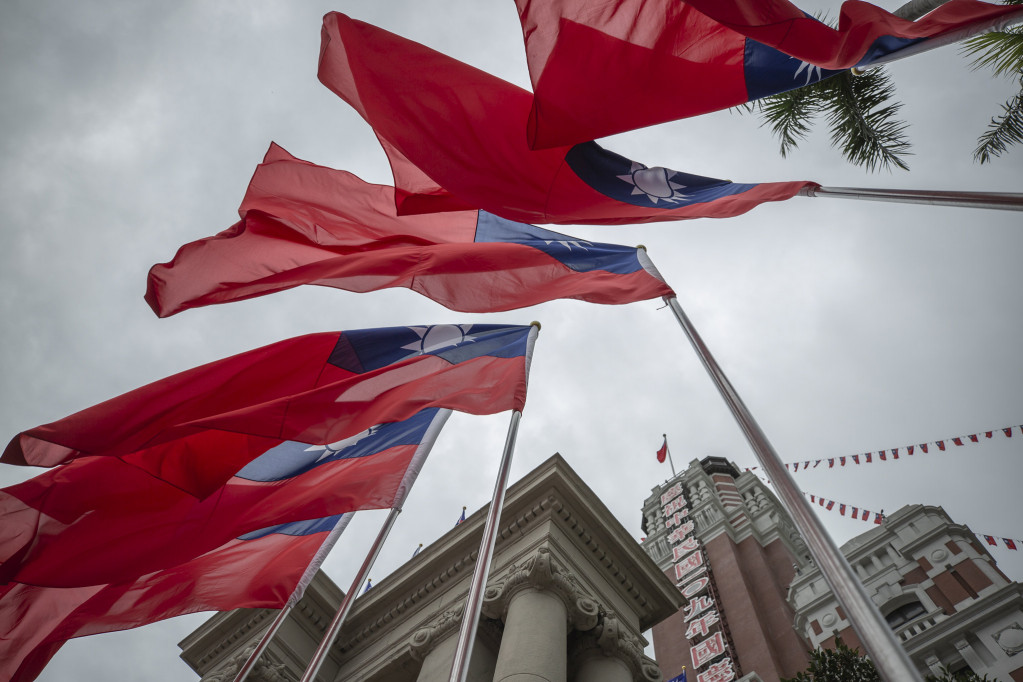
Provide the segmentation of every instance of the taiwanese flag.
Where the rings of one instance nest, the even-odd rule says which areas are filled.
[[[582,0],[517,0],[534,97],[528,120],[528,143],[536,149],[573,144],[647,126],[727,108],[812,83],[853,66],[864,66],[950,42],[1019,17],[1021,9],[965,0],[952,0],[916,22],[906,21],[868,3],[852,1],[843,3],[837,30],[819,22],[785,0],[616,0],[598,3]]]
[[[332,517],[274,526],[234,538],[191,561],[148,574],[129,582],[66,588],[43,587],[12,582],[0,587],[0,679],[28,682],[34,679],[67,640],[76,637],[130,629],[176,616],[203,611],[226,611],[238,608],[282,608],[292,594],[313,576],[305,571],[328,537],[342,530],[346,520]]]
[[[956,437],[952,438],[953,443],[957,446],[963,446],[964,444],[961,438],[962,437]]]
[[[221,489],[201,500],[115,457],[83,457],[0,492],[0,526],[7,531],[0,545],[0,582],[14,581],[55,588],[126,582],[148,573],[191,560],[247,532],[277,524],[366,509],[400,507],[450,411],[431,407],[406,420],[377,425],[343,441],[318,446],[288,441],[272,447],[237,472]]]
[[[357,330],[314,334],[289,339],[172,375],[64,418],[20,433],[10,441],[0,461],[49,467],[89,455],[116,456],[202,498],[219,488],[240,468],[269,449],[289,440],[312,444],[331,443],[357,434],[376,424],[405,419],[428,407],[445,407],[478,415],[522,409],[526,395],[526,374],[537,329],[533,326],[471,325],[434,325]]]
[[[938,445],[939,450],[944,451],[945,451],[946,447],[944,441],[942,440],[938,440],[940,441],[936,441],[937,447]]]
[[[398,215],[478,209],[515,221],[531,223],[622,224],[740,215],[762,202],[785,200],[816,183],[802,182],[743,184],[639,164],[590,142],[531,152],[523,133],[534,97],[527,91],[421,45],[335,12],[324,17],[318,76],[320,81],[352,106],[373,127],[390,161],[396,189],[395,196]]]
[[[1017,550],[1016,544],[1014,540],[1006,538],[1002,538],[1007,548],[1011,550]]]
[[[993,546],[997,546],[997,543],[994,537],[989,535],[984,535],[985,540],[988,544]]]
[[[455,311],[494,312],[529,306],[558,298],[574,298],[596,303],[626,303],[673,294],[641,248],[585,241],[526,224],[512,222],[480,210],[402,217],[395,215],[393,188],[364,182],[350,173],[318,166],[296,158],[274,143],[253,176],[240,209],[241,221],[222,233],[183,246],[171,262],[153,266],[149,274],[146,300],[160,318],[191,308],[249,298],[312,283],[361,293],[391,287],[408,287]]]
[[[844,516],[845,514],[846,509],[846,505],[844,504],[840,504],[839,507],[840,514]]]
[[[971,442],[975,443],[979,442],[979,439],[977,434],[971,434],[967,437],[969,438]]]
[[[656,453],[658,462],[663,463],[666,459],[668,451],[668,446],[665,435],[664,441],[660,449]]]
[[[862,512],[861,520],[865,521],[869,519],[870,512],[869,511],[864,509]]]

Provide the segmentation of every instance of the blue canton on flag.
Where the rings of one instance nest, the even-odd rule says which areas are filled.
[[[742,193],[757,186],[753,184],[741,184],[719,179],[689,174],[661,167],[649,167],[602,148],[593,141],[573,146],[565,155],[565,162],[578,177],[595,190],[615,200],[641,207],[671,210],[690,205],[711,202],[724,197]]]

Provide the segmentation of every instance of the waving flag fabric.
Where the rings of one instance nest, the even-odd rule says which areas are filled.
[[[965,37],[964,32],[972,33],[1023,17],[1023,9],[967,0],[952,0],[916,22],[903,20],[871,4],[854,0],[843,3],[837,30],[815,20],[786,0],[612,0],[597,2],[587,0],[516,0],[524,37],[528,65],[535,96],[528,117],[529,146],[539,149],[579,143],[621,132],[719,110],[812,83],[853,66],[865,66]]]
[[[741,184],[635,163],[592,142],[534,152],[528,146],[524,130],[534,98],[529,92],[416,43],[338,13],[325,16],[318,76],[321,82],[354,107],[374,129],[391,162],[398,215],[405,215],[479,208],[509,220],[534,223],[623,224],[739,215],[763,202],[788,199],[813,182]]]
[[[558,298],[573,298],[598,303],[625,303],[672,294],[642,249],[585,241],[526,224],[516,223],[479,210],[405,217],[395,215],[394,188],[369,184],[349,173],[318,166],[295,158],[273,144],[251,181],[240,211],[242,220],[221,234],[184,245],[170,263],[156,265],[150,270],[146,300],[161,318],[191,308],[254,297],[304,284],[315,284],[362,292],[400,286],[410,288],[456,311],[493,312],[528,306]]]
[[[124,583],[65,588],[43,587],[12,582],[0,587],[0,679],[22,682],[33,680],[66,641],[76,637],[128,629],[180,615],[202,611],[226,611],[238,608],[281,608],[295,591],[310,562],[331,532],[339,533],[346,521],[337,515],[309,521],[278,525],[237,537],[192,560]]]
[[[42,586],[65,587],[124,582],[145,574],[195,558],[244,533],[277,524],[359,510],[399,507],[450,411],[431,407],[403,421],[381,424],[340,442],[314,446],[289,440],[270,449],[244,467],[214,494],[200,500],[114,457],[85,457],[0,492],[0,582],[13,580]]]
[[[357,434],[376,424],[405,419],[428,407],[445,407],[478,415],[523,408],[526,395],[526,375],[536,327],[492,325],[439,325],[359,330],[314,334],[286,340],[173,375],[54,422],[22,432],[10,441],[1,460],[8,463],[52,466],[88,455],[117,456],[201,498],[216,490],[249,461],[283,442],[331,443]]]

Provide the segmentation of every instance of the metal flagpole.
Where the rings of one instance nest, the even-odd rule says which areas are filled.
[[[913,204],[1023,211],[1023,193],[909,190],[868,188],[828,187],[812,186],[800,190],[800,195],[811,197],[828,197]]]
[[[234,682],[244,682],[247,677],[270,642],[295,606],[301,599],[307,586],[355,514],[351,512],[342,515],[326,538],[306,569],[288,600],[264,634],[251,654],[236,675]]]
[[[405,501],[429,454],[438,435],[451,413],[451,409],[440,409],[430,424],[409,464],[396,492],[392,506],[372,546],[344,598],[302,677],[300,682],[312,682],[322,666],[359,592],[359,587],[363,584],[377,557],[397,517],[401,512]]]
[[[517,410],[512,413],[509,428],[496,482],[465,607],[463,611],[458,640],[452,665],[449,682],[466,682],[473,640],[479,623],[483,593],[489,573],[491,561],[496,542],[501,513],[503,507],[510,467],[521,413]]]
[[[300,682],[311,682],[318,673],[346,618],[351,609],[360,587],[365,581],[367,574],[371,569],[397,517],[401,512],[400,505],[391,509],[372,546],[343,600],[303,675]]]
[[[776,485],[782,503],[804,539],[823,576],[846,613],[855,631],[884,679],[901,682],[923,682],[919,673],[867,594],[851,567],[827,533],[796,485],[782,461],[720,368],[674,296],[666,296],[662,299],[668,304],[750,444],[761,466]]]

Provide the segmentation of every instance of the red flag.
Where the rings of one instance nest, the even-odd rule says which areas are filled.
[[[975,443],[979,442],[979,439],[977,434],[971,434],[967,437],[969,438],[971,442]]]
[[[985,540],[986,540],[989,545],[997,546],[997,543],[994,537],[989,535],[984,535]]]
[[[813,504],[816,500],[815,495],[811,494],[810,497],[811,504],[812,502]]]
[[[833,458],[829,458],[828,461],[829,468],[833,468],[835,463],[835,459]]]
[[[1009,428],[1003,428],[1003,431],[1006,437],[1012,437],[1012,427],[1007,427]]]
[[[913,455],[914,453],[914,447],[915,446],[911,445],[907,447],[907,454],[909,455]]]
[[[489,325],[437,325],[322,333],[293,338],[182,372],[111,399],[60,420],[22,432],[10,441],[0,461],[49,467],[87,455],[118,456],[201,498],[218,488],[240,468],[266,450],[285,441],[328,444],[356,434],[378,423],[403,419],[428,406],[442,406],[478,415],[523,408],[526,392],[526,372],[536,328]]]
[[[845,466],[846,464],[846,457],[844,456],[842,456],[838,459],[840,459],[840,466]]]
[[[225,611],[237,608],[282,608],[305,575],[307,567],[337,522],[337,516],[269,528],[234,539],[188,562],[146,575],[127,583],[68,588],[43,587],[12,583],[0,587],[0,678],[14,682],[31,682],[65,642],[71,638],[132,628],[176,616],[201,611]]]
[[[799,468],[799,462],[795,462],[793,466],[794,466],[793,470],[794,472],[798,472]],[[788,466],[790,465],[786,464],[786,468],[788,468]]]
[[[869,452],[865,454],[865,463],[872,463],[872,454],[873,453]]]
[[[0,523],[11,532],[0,543],[0,582],[14,581],[49,587],[68,587],[122,582],[193,559],[242,534],[267,526],[352,511],[400,506],[449,412],[430,407],[403,421],[381,424],[346,440],[321,446],[289,441],[269,449],[240,470],[214,494],[200,501],[183,491],[115,457],[82,458],[0,491]]]
[[[923,443],[919,445],[923,453],[928,453],[928,445],[927,443]]]
[[[161,318],[189,308],[255,297],[309,283],[361,292],[393,287],[408,287],[455,311],[494,312],[524,307],[559,298],[573,298],[598,303],[625,303],[674,294],[659,276],[643,249],[584,241],[530,225],[508,221],[480,210],[406,217],[395,216],[394,188],[366,183],[352,174],[304,162],[273,143],[253,176],[240,209],[241,221],[222,233],[183,246],[171,262],[152,266],[145,299]]]
[[[833,502],[835,501],[828,501],[826,507],[826,509],[830,511],[833,507],[835,503]]]
[[[993,431],[988,431],[986,432],[985,433],[985,437],[989,439],[993,437]]]
[[[1006,538],[1002,538],[1006,546],[1007,547],[1011,550],[1016,550],[1017,548],[1015,541],[1011,539]]]
[[[844,516],[845,514],[846,509],[846,505],[844,503],[839,505],[839,508],[840,514]]]
[[[852,455],[851,457],[853,462],[858,465],[860,464],[859,457],[859,455]]]
[[[329,13],[324,19],[318,75],[321,82],[354,107],[375,130],[391,162],[399,215],[480,208],[510,220],[535,223],[620,224],[740,215],[763,202],[787,199],[815,183],[803,182],[740,184],[639,164],[606,150],[592,142],[531,152],[522,130],[534,100],[531,93],[428,48],[338,13]]]
[[[938,445],[939,450],[944,451],[945,449],[945,444],[943,440],[938,440],[940,441],[936,441],[937,447]]]
[[[887,461],[886,450],[882,450],[878,452],[879,459],[883,461]]]
[[[899,457],[898,448],[894,448],[890,450],[893,456],[893,459],[897,460]]]
[[[961,438],[962,437],[954,437],[952,440],[955,445],[957,446],[961,446],[964,444]]]
[[[875,524],[880,525],[882,522],[882,518],[883,518],[881,513],[876,513],[875,515],[874,522]]]
[[[665,435],[663,443],[661,447],[657,452],[657,459],[659,463],[665,462],[667,456],[668,450],[668,446]]]
[[[865,520],[863,521],[869,520],[870,511],[864,509],[862,512],[861,520]]]
[[[850,516],[854,519],[858,517],[859,513],[858,507],[853,506],[855,507],[851,507],[851,512]]]
[[[964,0],[953,0],[916,22],[906,21],[865,2],[843,3],[838,30],[822,24],[787,1],[717,0],[614,0],[597,4],[584,0],[516,0],[524,36],[528,66],[535,96],[528,118],[529,143],[535,148],[572,144],[733,106],[820,80],[842,69],[878,62],[893,53],[944,44],[941,38],[962,39],[956,28],[986,29],[1017,13],[1020,9]]]

